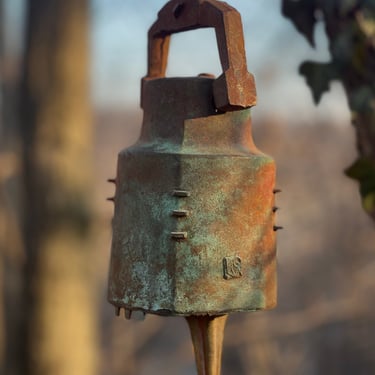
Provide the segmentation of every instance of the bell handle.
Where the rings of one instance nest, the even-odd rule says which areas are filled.
[[[225,111],[251,107],[256,104],[256,94],[254,78],[247,70],[246,57],[241,17],[238,11],[224,2],[215,0],[171,0],[159,11],[157,20],[151,27],[148,34],[148,73],[144,80],[165,77],[166,72],[171,34],[195,29],[211,27],[215,28],[217,42],[223,74],[215,80],[213,85],[215,102],[218,109]]]

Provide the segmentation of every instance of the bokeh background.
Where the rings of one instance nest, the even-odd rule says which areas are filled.
[[[106,279],[110,255],[112,203],[105,201],[115,190],[106,180],[115,176],[117,152],[137,141],[143,114],[139,108],[140,80],[146,71],[147,31],[165,1],[115,0],[65,1],[65,6],[71,2],[87,9],[82,19],[67,11],[61,1],[32,1],[39,26],[47,18],[53,27],[48,11],[55,12],[56,21],[76,22],[56,29],[66,36],[60,38],[42,28],[34,35],[27,24],[26,0],[1,0],[1,77],[0,205],[1,295],[3,303],[0,315],[0,368],[3,374],[114,375],[196,374],[187,323],[182,319],[149,316],[141,322],[114,317],[114,308],[106,302]],[[280,207],[277,222],[286,229],[278,233],[278,261],[279,303],[275,311],[232,315],[228,322],[224,345],[223,374],[375,374],[375,239],[374,224],[362,210],[357,183],[344,176],[343,171],[356,157],[355,138],[345,95],[340,83],[333,84],[318,107],[314,106],[311,94],[302,77],[298,75],[298,67],[303,60],[330,61],[323,20],[316,27],[316,49],[312,48],[282,15],[280,0],[251,1],[231,0],[230,4],[242,13],[249,70],[256,76],[259,103],[252,110],[255,142],[260,149],[274,157],[278,166],[278,186],[284,191],[276,198]],[[195,76],[205,71],[217,75],[221,72],[214,31],[207,29],[173,35],[168,68],[168,76]],[[90,227],[83,236],[70,228],[66,215],[60,220],[61,206],[71,207],[61,196],[72,192],[91,209],[81,209]],[[85,34],[76,48],[66,48],[79,32]],[[55,105],[49,118],[41,108]],[[83,76],[87,76],[82,93],[77,85]],[[33,34],[35,49],[26,49]],[[57,131],[51,145],[47,133]],[[88,96],[83,102],[75,97],[86,92]],[[56,73],[48,71],[49,64],[56,64]],[[39,118],[47,117],[38,132]],[[29,153],[35,150],[41,154],[35,159]],[[41,85],[32,80],[43,76]],[[62,94],[53,101],[55,90]],[[28,65],[30,50],[33,63]],[[44,43],[54,45],[44,49]],[[47,87],[47,95],[40,94]]]

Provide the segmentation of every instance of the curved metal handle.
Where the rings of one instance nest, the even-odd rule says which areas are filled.
[[[171,0],[159,11],[157,20],[151,27],[148,34],[148,74],[144,79],[149,79],[165,77],[171,34],[200,28],[215,27],[217,41],[223,74],[214,81],[214,95],[216,107],[221,110],[226,111],[250,107],[256,104],[256,94],[254,78],[247,70],[246,58],[241,17],[237,10],[223,2],[215,0]]]

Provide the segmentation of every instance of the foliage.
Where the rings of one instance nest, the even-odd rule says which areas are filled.
[[[300,74],[304,76],[311,90],[315,103],[318,104],[323,94],[329,90],[330,84],[333,80],[341,81],[345,89],[352,114],[352,121],[357,133],[357,142],[359,157],[346,171],[347,176],[359,180],[363,206],[375,221],[375,60],[375,0],[283,0],[282,10],[284,15],[291,20],[299,32],[303,34],[312,46],[315,46],[314,35],[314,28],[320,17],[324,19],[326,32],[329,40],[329,46],[332,59],[330,63],[319,63],[311,61],[304,62],[300,68]]]

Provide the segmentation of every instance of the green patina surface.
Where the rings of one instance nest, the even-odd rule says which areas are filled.
[[[178,154],[140,150],[133,155],[126,153],[122,154],[124,166],[119,176],[123,187],[122,194],[116,194],[118,211],[115,216],[114,230],[121,234],[117,246],[114,242],[113,252],[118,254],[116,261],[120,268],[117,273],[122,279],[111,291],[115,302],[123,306],[155,312],[168,311],[174,314],[208,313],[262,309],[274,305],[274,291],[267,289],[266,280],[269,267],[274,267],[275,257],[272,206],[273,208],[274,167],[273,162],[269,157],[242,152],[238,155],[206,154],[193,154],[194,148],[189,146],[189,153],[185,150]],[[242,278],[227,281],[223,276],[223,258],[236,255],[242,259]],[[187,241],[177,242],[171,239],[171,232],[187,232]],[[190,197],[180,198],[171,195],[175,188],[190,191]],[[185,218],[176,218],[171,215],[174,210],[187,210],[190,215]],[[262,242],[265,235],[272,239],[265,247]],[[271,252],[272,265],[266,264]],[[139,167],[144,170],[140,179]],[[119,291],[118,285],[124,286]]]
[[[159,314],[180,315],[217,314],[234,311],[251,311],[273,307],[276,303],[276,257],[273,207],[274,203],[275,166],[273,160],[256,149],[251,140],[250,110],[244,110],[224,114],[176,120],[176,135],[169,137],[164,128],[169,124],[160,123],[148,113],[141,140],[134,146],[119,154],[109,289],[109,301],[117,306]],[[186,233],[187,238],[183,240],[174,240],[172,233]],[[189,192],[188,196],[183,197],[172,195],[175,189]],[[187,216],[177,217],[172,213],[177,210],[187,212]],[[154,121],[152,128],[148,121]]]

